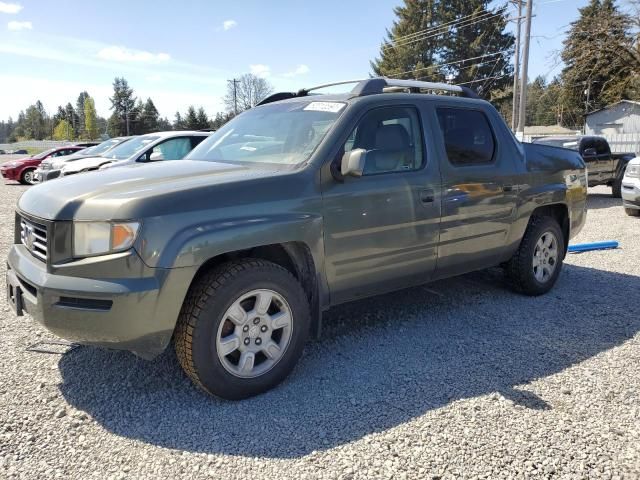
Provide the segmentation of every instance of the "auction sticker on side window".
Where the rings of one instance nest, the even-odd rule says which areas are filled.
[[[336,113],[340,111],[345,105],[344,103],[334,102],[310,102],[303,110],[310,111],[316,111]]]

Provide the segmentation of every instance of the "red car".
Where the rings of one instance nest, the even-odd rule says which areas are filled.
[[[35,183],[33,174],[35,170],[45,158],[49,158],[69,155],[85,148],[81,146],[64,146],[50,149],[38,154],[29,157],[16,160],[5,163],[0,166],[0,172],[3,178],[7,180],[14,180],[26,185],[30,185]]]

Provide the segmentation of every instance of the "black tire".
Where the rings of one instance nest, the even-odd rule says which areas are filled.
[[[513,289],[526,295],[534,296],[541,295],[549,291],[554,285],[561,271],[565,249],[565,239],[558,223],[554,218],[547,216],[533,216],[530,220],[518,250],[506,265],[506,273]],[[555,237],[557,242],[557,258],[554,264],[554,269],[549,278],[542,282],[537,279],[534,272],[533,262],[536,245],[543,235],[548,232],[552,233]]]
[[[29,169],[25,169],[22,173],[20,179],[20,183],[24,185],[33,185],[36,183],[33,176],[35,171],[35,169],[31,168]]]
[[[640,210],[638,209],[629,208],[625,208],[625,213],[629,216],[637,217],[640,216]]]
[[[625,167],[621,169],[621,170],[613,182],[612,187],[612,197],[615,198],[621,198],[622,196],[621,192],[622,188],[622,182],[626,169],[626,165]]]
[[[309,304],[303,288],[290,272],[276,264],[258,259],[243,259],[220,265],[202,277],[193,284],[184,302],[175,332],[174,343],[179,363],[194,383],[210,394],[230,400],[237,400],[260,394],[272,388],[284,380],[293,369],[302,353],[309,331],[310,321]],[[284,298],[291,310],[292,324],[290,340],[282,355],[272,368],[261,375],[250,378],[241,378],[229,372],[220,359],[216,347],[218,333],[225,316],[225,312],[243,295],[256,289],[270,289]]]

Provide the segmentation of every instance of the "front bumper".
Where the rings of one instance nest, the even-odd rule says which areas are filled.
[[[8,291],[20,290],[20,307],[46,328],[60,337],[79,343],[128,350],[144,358],[153,358],[164,350],[170,341],[181,306],[194,273],[191,269],[156,269],[145,266],[135,251],[76,261],[64,266],[56,266],[56,273],[50,273],[46,265],[32,256],[23,245],[12,245],[8,256],[7,277]],[[102,274],[105,278],[94,278]]]
[[[19,181],[19,170],[16,168],[0,168],[0,173],[4,179],[10,180]]]
[[[640,209],[640,178],[630,178],[625,176],[622,182],[621,192],[622,194],[623,204],[625,208]]]

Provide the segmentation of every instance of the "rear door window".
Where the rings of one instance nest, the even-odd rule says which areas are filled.
[[[488,120],[483,112],[477,110],[457,108],[444,107],[436,109],[448,160],[453,166],[460,167],[490,164],[494,162],[495,144],[493,133]]]

